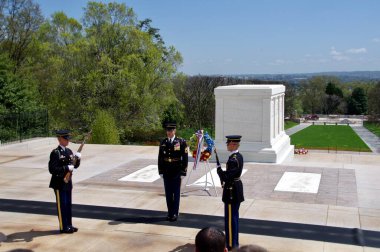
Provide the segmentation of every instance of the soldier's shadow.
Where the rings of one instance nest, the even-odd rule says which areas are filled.
[[[29,242],[33,241],[34,238],[39,237],[53,235],[61,234],[56,230],[42,231],[38,231],[31,229],[30,231],[20,232],[10,234],[4,237],[4,239],[2,239],[2,241],[7,243],[22,242]],[[0,241],[1,243],[1,239]]]
[[[158,216],[153,216],[151,217],[126,217],[113,220],[108,222],[109,225],[118,225],[122,223],[137,223],[152,224],[164,222],[166,222],[166,217]]]
[[[168,251],[171,252],[191,252],[195,251],[195,246],[194,244],[186,243],[188,244],[182,245],[177,247],[172,250]]]

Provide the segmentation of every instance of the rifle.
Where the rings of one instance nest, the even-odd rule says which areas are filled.
[[[86,141],[87,140],[88,140],[92,132],[92,130],[89,130],[91,131],[87,133],[84,138],[82,142],[77,151],[78,152],[80,153],[82,150]],[[70,172],[67,172],[64,178],[64,182],[67,183],[71,180],[72,175],[72,171],[68,171]],[[76,156],[74,156],[74,158],[72,164],[73,165],[75,166],[78,161],[78,157]]]
[[[214,146],[214,151],[217,164],[217,169],[218,169],[220,168],[221,170],[221,166],[218,156],[217,152],[215,147]],[[224,183],[220,177],[221,186],[224,187]]]

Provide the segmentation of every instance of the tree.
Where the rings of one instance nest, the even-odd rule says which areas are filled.
[[[323,104],[322,100],[324,99],[325,91],[325,85],[326,81],[325,77],[317,76],[319,77],[314,77],[302,83],[301,84],[300,88],[301,88],[300,92],[301,96],[302,104],[305,112],[310,113],[321,113],[323,109]]]
[[[371,120],[378,121],[380,118],[380,98],[379,100],[380,94],[380,82],[376,82],[378,83],[373,87],[370,90],[368,94],[368,113],[370,117]]]
[[[293,118],[297,117],[297,114],[301,111],[296,111],[299,110],[298,106],[298,90],[297,86],[293,84],[286,83],[284,84],[286,88],[285,91],[285,102],[284,100],[285,109],[284,114],[285,112],[285,116],[288,116],[293,119]]]
[[[343,97],[343,93],[341,89],[334,84],[333,82],[329,81],[326,86],[325,92],[326,96],[326,100],[325,104],[324,111],[326,114],[336,113],[339,106],[341,102]]]
[[[188,77],[184,80],[176,85],[176,95],[185,108],[185,124],[190,127],[198,128],[202,128],[207,127],[214,128],[215,114],[215,102],[214,89],[219,86],[224,85],[226,80],[222,77],[200,76],[195,76],[191,77]]]
[[[351,96],[348,100],[348,114],[360,115],[365,114],[367,113],[368,107],[367,95],[365,93],[364,89],[360,87],[356,87],[353,91]]]
[[[165,47],[163,41],[158,40],[158,30],[146,29],[147,25],[140,26],[135,14],[132,9],[123,4],[111,3],[88,2],[84,15],[82,24],[60,12],[53,14],[52,19],[42,25],[38,35],[42,42],[39,47],[40,53],[36,53],[34,68],[34,74],[40,82],[39,89],[42,95],[44,103],[48,105],[52,123],[63,128],[62,122],[75,128],[87,128],[95,119],[96,110],[100,108],[111,113],[122,136],[128,136],[137,130],[143,129],[147,131],[161,127],[163,112],[167,110],[169,105],[178,102],[174,96],[172,78],[176,73],[178,65],[182,62],[181,55],[172,47]]]
[[[12,68],[12,63],[5,54],[0,55],[0,112],[14,112],[31,111],[40,107],[37,102],[38,98],[38,94],[36,89],[34,85],[28,82],[21,78],[17,75],[13,73]]]
[[[326,94],[331,96],[335,95],[341,98],[343,98],[343,94],[342,90],[333,83],[334,82],[329,81],[326,86],[325,94],[326,92]]]
[[[34,36],[43,21],[43,17],[40,12],[39,5],[32,2],[32,0],[0,0],[0,9],[2,12],[0,16],[0,20],[2,23],[0,26],[0,47],[2,51],[7,53],[14,63],[14,67],[13,72],[16,72],[17,70],[23,63],[29,54]]]

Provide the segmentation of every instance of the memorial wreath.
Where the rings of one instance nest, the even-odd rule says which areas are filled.
[[[190,150],[192,153],[193,158],[196,158],[200,153],[200,157],[199,160],[204,161],[208,160],[211,156],[212,151],[214,147],[214,142],[207,132],[206,131],[203,135],[203,130],[199,130],[194,134],[192,135],[189,141],[189,146]]]

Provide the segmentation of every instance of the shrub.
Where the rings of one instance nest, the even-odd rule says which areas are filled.
[[[99,110],[96,114],[95,119],[92,125],[92,136],[90,141],[91,143],[102,144],[119,144],[120,142],[118,129],[117,129],[115,120],[111,114],[106,111],[103,111]]]

